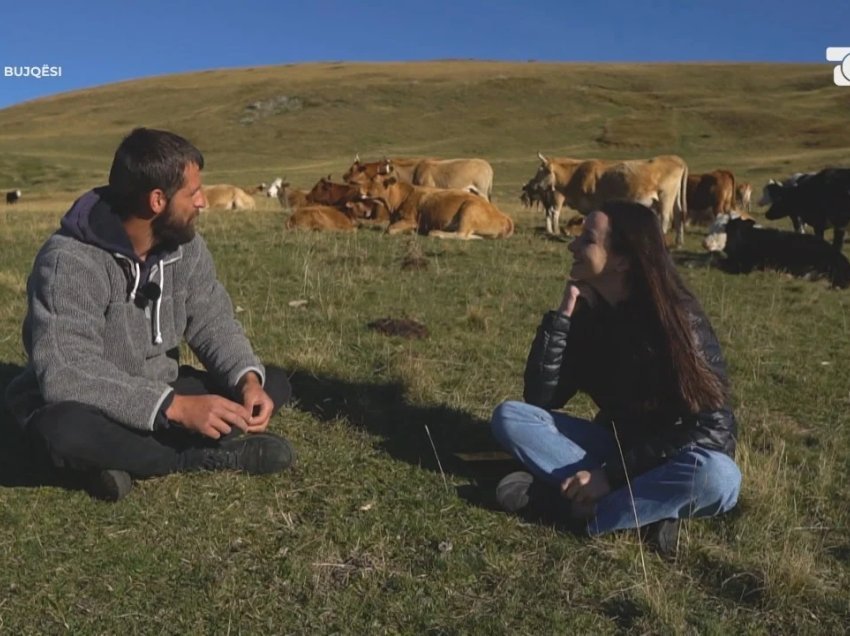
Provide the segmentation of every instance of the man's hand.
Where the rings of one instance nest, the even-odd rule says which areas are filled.
[[[570,500],[581,508],[591,506],[601,498],[609,493],[611,489],[605,472],[601,469],[595,469],[590,471],[579,471],[574,475],[565,479],[561,484],[561,492],[564,497]]]
[[[177,423],[188,429],[210,438],[217,439],[230,432],[233,426],[243,431],[248,431],[251,415],[244,406],[220,396],[209,394],[207,395],[175,395],[166,412],[168,419]]]
[[[252,433],[265,431],[267,427],[274,409],[273,401],[264,390],[256,373],[248,372],[241,378],[237,388],[241,394],[243,406],[249,414],[248,425],[246,431]]]

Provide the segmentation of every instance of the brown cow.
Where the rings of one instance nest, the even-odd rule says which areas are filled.
[[[378,175],[386,175],[390,165],[394,168],[399,181],[421,186],[464,190],[490,200],[492,195],[493,175],[492,166],[486,161],[478,158],[441,160],[428,158],[418,159],[385,159],[379,162],[361,163],[358,156],[354,163],[343,176],[344,180],[350,183],[363,184]]]
[[[282,208],[291,210],[310,205],[307,191],[296,189],[291,189],[289,182],[279,179],[273,185],[273,190]],[[267,192],[273,191],[271,187]]]
[[[357,154],[354,162],[342,177],[345,182],[353,184],[365,184],[373,179],[379,174],[386,175],[390,164],[394,169],[396,178],[401,182],[413,184],[413,179],[416,167],[424,158],[403,158],[385,159],[375,162],[361,162]]]
[[[322,178],[318,181],[307,195],[307,200],[312,204],[316,204],[332,206],[344,212],[351,212],[356,218],[380,223],[389,222],[390,218],[386,207],[380,202],[376,200],[363,200],[360,186],[352,184],[339,184],[331,181],[329,174],[327,178]]]
[[[687,164],[677,155],[664,155],[645,160],[612,161],[608,160],[584,160],[567,158],[549,159],[537,152],[541,163],[535,175],[525,187],[531,190],[539,188],[550,191],[551,199],[546,210],[547,233],[558,234],[561,208],[565,204],[585,215],[600,208],[605,202],[618,199],[638,202],[654,209],[659,216],[662,230],[666,233],[673,224],[676,230],[676,244],[682,245],[684,233],[684,220],[687,209],[686,196]]]
[[[288,229],[299,229],[325,231],[329,230],[336,231],[351,231],[356,230],[357,224],[351,215],[330,206],[314,205],[296,208],[285,224]]]
[[[363,187],[364,193],[367,197],[381,200],[386,205],[393,221],[386,231],[391,234],[415,231],[440,238],[455,238],[467,240],[477,238],[506,238],[513,234],[514,224],[511,218],[496,208],[493,204],[467,192],[416,186],[400,182],[393,176],[378,176]]]
[[[739,208],[747,212],[751,212],[752,185],[746,182],[741,182],[736,186],[735,197],[735,205],[741,207]]]
[[[687,187],[688,221],[698,224],[710,224],[721,214],[730,214],[735,206],[735,196],[736,188],[734,175],[730,170],[718,169],[711,172],[700,174],[692,174],[688,176]]]

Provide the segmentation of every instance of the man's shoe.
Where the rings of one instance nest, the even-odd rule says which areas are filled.
[[[116,502],[124,498],[129,493],[132,488],[132,481],[130,475],[124,471],[112,469],[106,469],[91,473],[86,484],[86,490],[93,498],[111,502]]]
[[[283,471],[294,463],[294,451],[285,439],[270,433],[256,433],[229,437],[208,447],[194,448],[184,452],[185,460],[184,465],[187,470],[231,470],[240,471],[250,474],[268,474]]]
[[[664,557],[670,557],[675,556],[678,548],[678,543],[680,523],[678,519],[664,519],[648,525],[643,528],[642,536],[645,542],[660,555]]]

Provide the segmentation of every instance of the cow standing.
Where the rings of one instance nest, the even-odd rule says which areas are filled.
[[[687,204],[689,220],[694,223],[710,223],[721,214],[731,214],[734,208],[736,187],[734,174],[730,170],[719,169],[703,174],[689,174],[687,181]]]
[[[745,182],[741,182],[736,186],[735,193],[735,207],[740,210],[749,213],[751,212],[752,184]]]
[[[524,188],[547,190],[551,192],[551,206],[546,209],[547,233],[558,234],[560,213],[564,204],[585,215],[600,208],[606,202],[619,199],[641,203],[653,209],[659,216],[662,229],[666,234],[671,225],[675,227],[677,245],[683,244],[684,222],[687,211],[686,193],[688,170],[687,165],[680,157],[673,155],[664,155],[645,160],[612,161],[608,160],[585,160],[565,158],[549,159],[537,152],[541,163],[535,175]]]
[[[494,173],[491,165],[486,160],[477,158],[444,160],[427,158],[421,159],[385,159],[379,162],[361,163],[358,156],[343,177],[345,181],[355,184],[365,184],[380,174],[386,174],[388,165],[392,164],[398,181],[418,186],[464,190],[490,201],[492,196],[493,178]]]
[[[22,194],[20,188],[15,190],[11,190],[6,193],[6,204],[15,204],[21,198]]]
[[[760,204],[770,206],[766,214],[767,219],[774,220],[790,216],[798,232],[803,222],[813,227],[815,235],[822,239],[827,228],[833,228],[833,248],[838,251],[842,251],[845,232],[850,220],[850,169],[826,169],[814,174],[804,174],[789,185],[770,182],[765,186]]]

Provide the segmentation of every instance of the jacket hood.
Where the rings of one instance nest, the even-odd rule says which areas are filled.
[[[102,186],[89,191],[76,200],[61,220],[61,233],[88,244],[94,245],[110,252],[120,254],[138,263],[139,259],[135,254],[119,216],[113,209],[108,186]]]

